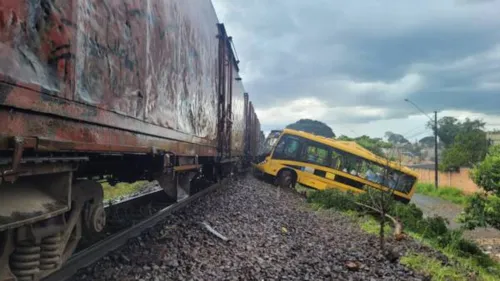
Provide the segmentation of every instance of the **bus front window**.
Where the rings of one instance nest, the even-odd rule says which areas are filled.
[[[268,156],[271,152],[274,147],[278,141],[281,133],[281,131],[271,131],[267,138],[266,139],[264,145],[262,149],[264,149],[258,154]]]

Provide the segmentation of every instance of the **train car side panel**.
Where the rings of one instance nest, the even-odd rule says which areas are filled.
[[[232,110],[231,143],[231,156],[243,156],[244,154],[246,116],[245,115],[245,100],[243,84],[239,78],[238,73],[233,69],[232,96]]]
[[[218,40],[217,19],[209,0],[184,1],[180,0],[146,1],[80,1],[78,10],[79,14],[78,51],[81,55],[77,57],[77,79],[76,96],[78,100],[140,119],[150,123],[211,140],[216,140],[216,128]]]
[[[217,126],[218,41],[217,18],[209,0],[195,0],[195,4],[179,0],[117,1],[75,0],[33,1],[23,0],[19,1],[1,1],[0,6],[1,20],[0,35],[0,106],[5,105],[0,110],[24,109],[54,116],[52,123],[75,122],[81,127],[90,124],[126,131],[136,135],[136,142],[147,145],[145,135],[198,145],[211,147],[214,155],[217,144]],[[23,124],[14,131],[23,136],[34,136],[35,132],[29,130],[35,126],[43,127],[35,114],[28,114],[31,119],[19,120]],[[60,141],[77,142],[81,140],[81,135],[59,134],[53,130],[47,130],[36,136]],[[90,144],[108,146],[115,145],[103,141],[113,139],[106,136],[95,136]],[[9,130],[1,134],[12,135]]]
[[[251,126],[250,131],[250,154],[252,158],[255,157],[256,153],[256,144],[255,146],[256,138],[255,132],[256,120],[256,115],[253,106],[252,102],[249,102],[250,125]]]

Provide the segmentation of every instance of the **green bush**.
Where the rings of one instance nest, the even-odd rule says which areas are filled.
[[[350,193],[346,193],[336,189],[327,189],[329,190],[320,191],[312,193],[306,198],[309,203],[313,203],[320,204],[324,208],[332,208],[343,211],[352,210],[357,209],[357,205],[354,203],[356,199],[354,194]]]
[[[489,196],[482,194],[477,193],[470,197],[467,201],[464,211],[459,218],[459,222],[463,223],[464,227],[467,229],[473,229],[477,227],[482,227],[491,226],[495,228],[500,229],[500,198],[496,196]]]
[[[487,155],[483,161],[474,166],[474,167],[471,171],[471,178],[478,186],[484,189],[489,194],[476,194],[468,200],[464,213],[460,219],[465,225],[467,228],[472,229],[479,226],[483,227],[488,225],[498,229],[500,229],[500,145],[490,147]]]
[[[469,240],[465,239],[462,236],[462,238],[458,240],[455,244],[452,244],[452,249],[457,249],[459,252],[460,256],[466,257],[475,256],[486,256],[477,244]]]
[[[403,224],[405,228],[409,229],[416,232],[419,228],[419,223],[423,217],[423,213],[415,204],[411,203],[407,204],[407,205],[399,203],[395,203],[392,207],[389,213],[394,216],[399,218]]]
[[[471,171],[471,177],[476,184],[481,187],[485,190],[500,195],[500,145],[490,147],[487,155],[482,162],[478,163]]]

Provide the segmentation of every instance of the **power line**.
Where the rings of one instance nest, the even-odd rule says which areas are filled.
[[[411,134],[409,133],[416,131],[414,130],[421,129],[422,127],[422,125],[420,125],[412,129],[407,131],[400,135],[406,136],[405,135]]]
[[[412,135],[407,137],[405,136],[406,139],[411,139],[418,136],[423,135],[425,133],[429,133],[429,129],[426,129],[417,133],[413,134]]]

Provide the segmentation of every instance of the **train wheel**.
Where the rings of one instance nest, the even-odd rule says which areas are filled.
[[[287,170],[282,170],[284,171],[281,171],[278,177],[278,185],[282,188],[294,188],[294,177],[291,171]]]

